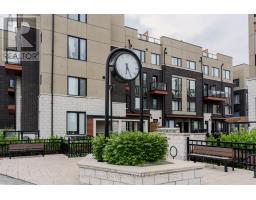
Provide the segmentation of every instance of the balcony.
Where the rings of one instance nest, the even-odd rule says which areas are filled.
[[[20,75],[22,72],[22,68],[20,60],[20,54],[21,56],[20,52],[16,51],[13,51],[10,50],[6,51],[6,59],[5,68],[7,72],[17,74],[15,75]]]
[[[150,90],[151,89],[150,93],[154,95],[159,95],[163,96],[168,94],[167,90],[166,83],[158,82],[153,82],[152,84],[151,82],[151,86]]]
[[[220,101],[218,102],[226,101],[226,96],[224,91],[214,91],[210,90],[206,93],[205,91],[204,96],[204,100],[209,101]]]
[[[151,37],[146,34],[138,34],[138,39],[141,40],[153,43],[158,44],[160,44],[160,40],[156,38]]]

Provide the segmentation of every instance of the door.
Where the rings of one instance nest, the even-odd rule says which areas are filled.
[[[187,133],[189,132],[189,122],[184,122],[184,132]]]

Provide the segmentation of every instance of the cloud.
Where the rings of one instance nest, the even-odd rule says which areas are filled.
[[[125,21],[126,25],[136,28],[142,33],[148,30],[153,37],[159,37],[163,35],[195,44],[203,47],[209,49],[210,52],[215,53],[222,53],[233,57],[233,61],[234,65],[242,63],[248,63],[248,15],[126,15],[126,19]]]

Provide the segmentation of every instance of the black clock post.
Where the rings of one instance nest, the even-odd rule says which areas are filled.
[[[126,83],[132,81],[136,79],[139,74],[140,78],[140,125],[139,129],[142,133],[143,131],[143,120],[144,116],[143,99],[143,82],[142,69],[142,65],[139,58],[138,57],[132,50],[124,48],[117,48],[113,50],[112,50],[108,57],[106,61],[105,82],[105,137],[109,137],[109,110],[110,102],[109,101],[110,84],[109,78],[110,74],[110,68],[113,74],[119,78],[117,80],[123,83]],[[125,54],[131,57],[136,60],[137,63],[136,63],[139,69],[137,74],[133,77],[129,78],[127,78],[123,76],[118,71],[116,65],[116,63],[119,57]],[[120,70],[120,65],[119,68]]]

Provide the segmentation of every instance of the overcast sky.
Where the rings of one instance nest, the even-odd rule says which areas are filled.
[[[126,26],[129,26],[138,29],[141,34],[148,30],[151,36],[159,38],[162,34],[163,35],[195,44],[203,47],[209,49],[209,52],[216,54],[217,53],[222,53],[233,57],[233,64],[248,63],[248,15],[157,15],[153,15],[126,15],[125,22]]]

